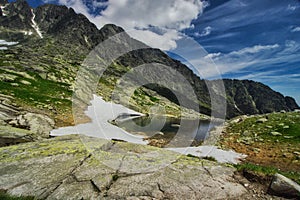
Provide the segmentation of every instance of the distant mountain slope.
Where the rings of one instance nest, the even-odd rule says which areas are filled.
[[[99,30],[83,14],[76,14],[72,8],[47,4],[32,10],[25,0],[18,0],[14,3],[8,3],[2,0],[0,12],[0,39],[8,41],[18,41],[18,45],[7,46],[8,50],[0,50],[0,60],[2,77],[0,87],[1,93],[14,96],[19,104],[31,108],[50,111],[54,116],[70,112],[71,102],[71,97],[77,72],[82,62],[91,50],[101,42],[118,33],[125,32],[122,28],[109,24]],[[108,100],[118,79],[131,69],[145,63],[158,63],[169,66],[181,73],[192,86],[198,98],[196,102],[186,97],[190,106],[199,105],[201,113],[209,115],[211,106],[208,88],[205,81],[196,76],[189,68],[180,62],[173,59],[159,49],[148,48],[133,51],[118,58],[105,72],[99,82],[98,93]],[[284,110],[288,111],[299,107],[292,97],[285,97],[260,83],[250,81],[226,80],[224,82],[226,88],[227,114],[228,118],[243,114],[250,114],[263,113]],[[148,112],[148,108],[158,102],[165,106],[168,113],[179,114],[178,99],[167,89],[158,85],[151,84],[138,89],[132,98],[131,107],[142,112]],[[133,44],[142,43],[125,35],[124,46]],[[177,84],[176,80],[170,80],[170,85]],[[214,84],[215,81],[208,81],[208,84]],[[24,80],[31,84],[24,85]],[[57,117],[57,121],[62,120],[62,117]],[[215,95],[219,91],[213,91]],[[219,99],[224,97],[217,95]],[[8,76],[15,77],[9,79]]]

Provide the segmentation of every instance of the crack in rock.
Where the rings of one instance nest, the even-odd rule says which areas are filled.
[[[210,171],[205,167],[203,161],[201,163],[203,169],[208,173],[211,178],[214,178]]]
[[[95,191],[99,194],[101,194],[101,190],[93,180],[91,180],[93,179],[89,180],[91,184]]]
[[[164,195],[165,192],[161,187],[160,183],[157,183],[157,184],[159,191],[163,193]]]
[[[79,181],[78,181],[76,176],[73,174],[77,168],[78,169],[81,165],[82,166],[85,161],[93,155],[91,154],[87,155],[89,156],[84,157],[84,159],[83,159],[64,177],[56,184],[52,190],[47,190],[41,194],[41,197],[42,199],[46,199],[52,194],[63,184],[66,179],[70,177],[70,176],[74,178],[75,180],[76,181],[81,182]]]

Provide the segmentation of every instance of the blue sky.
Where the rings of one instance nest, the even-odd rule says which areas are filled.
[[[100,28],[107,23],[112,23],[122,26],[131,36],[140,40],[149,45],[171,52],[179,53],[184,50],[193,59],[199,63],[201,59],[212,59],[217,67],[218,72],[209,65],[205,66],[201,65],[194,67],[205,72],[207,78],[212,79],[220,77],[225,78],[249,79],[265,83],[275,90],[289,96],[293,96],[300,105],[300,0],[212,0],[208,1],[190,0],[96,0],[27,0],[33,7],[46,3],[52,3],[64,5],[74,8],[76,12],[83,13]],[[204,55],[198,50],[194,51],[193,47],[180,48],[181,40],[187,36],[198,42],[208,54]]]

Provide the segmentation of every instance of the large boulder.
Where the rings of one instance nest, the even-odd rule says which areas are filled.
[[[34,196],[40,199],[237,199],[247,193],[246,189],[233,178],[235,169],[215,162],[185,156],[169,151],[149,146],[139,145],[122,142],[116,142],[84,136],[73,135],[13,146],[0,148],[0,190],[5,191],[11,195]]]
[[[290,198],[300,198],[300,185],[297,184],[297,183],[282,175],[277,173],[278,174],[275,174],[273,178],[269,188],[269,192],[276,195],[285,197]]]
[[[27,114],[17,116],[17,117],[9,122],[9,124],[15,127],[26,129],[27,129],[36,134],[44,138],[49,138],[50,131],[54,129],[55,123],[52,119],[45,115],[33,113],[25,113]]]

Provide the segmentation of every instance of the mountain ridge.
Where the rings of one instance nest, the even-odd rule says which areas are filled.
[[[76,72],[80,64],[88,53],[101,42],[114,35],[124,32],[122,28],[111,24],[103,26],[100,30],[83,15],[77,13],[71,8],[49,4],[43,5],[34,9],[30,8],[26,1],[22,0],[15,1],[17,2],[6,4],[4,10],[7,15],[0,17],[1,39],[10,39],[15,38],[20,41],[20,47],[14,47],[15,54],[21,53],[22,56],[21,61],[32,63],[33,66],[24,65],[24,70],[37,71],[42,74],[43,79],[50,80],[62,84],[66,83],[72,85],[76,77]],[[200,112],[210,116],[211,100],[209,96],[207,83],[212,84],[218,81],[206,81],[197,76],[186,66],[180,62],[171,58],[165,53],[158,49],[154,49],[149,47],[149,48],[132,51],[116,60],[107,70],[100,81],[101,88],[99,92],[107,98],[111,96],[102,91],[112,92],[111,88],[116,85],[116,80],[133,68],[146,63],[158,63],[169,66],[182,74],[192,86],[198,99],[197,102],[190,102],[191,106],[199,105]],[[233,80],[223,79],[226,91],[226,97],[227,107],[227,118],[231,118],[239,115],[248,114],[261,114],[280,110],[291,111],[299,107],[292,97],[286,97],[274,91],[269,87],[257,82],[245,80]],[[147,85],[139,90],[140,96],[134,97],[133,108],[143,111],[155,103],[151,100],[153,96],[171,103],[178,104],[177,100],[170,93],[167,89],[156,85]],[[44,38],[40,38],[33,26],[33,20],[37,24]],[[33,58],[34,53],[28,50],[28,48],[39,49],[38,55],[41,57]],[[131,43],[139,42],[126,35],[126,42]],[[138,101],[146,96],[148,106]],[[176,80],[171,80],[171,84],[176,84]],[[175,105],[174,110],[178,110]],[[22,51],[27,52],[26,55]],[[29,32],[33,33],[26,35]]]

